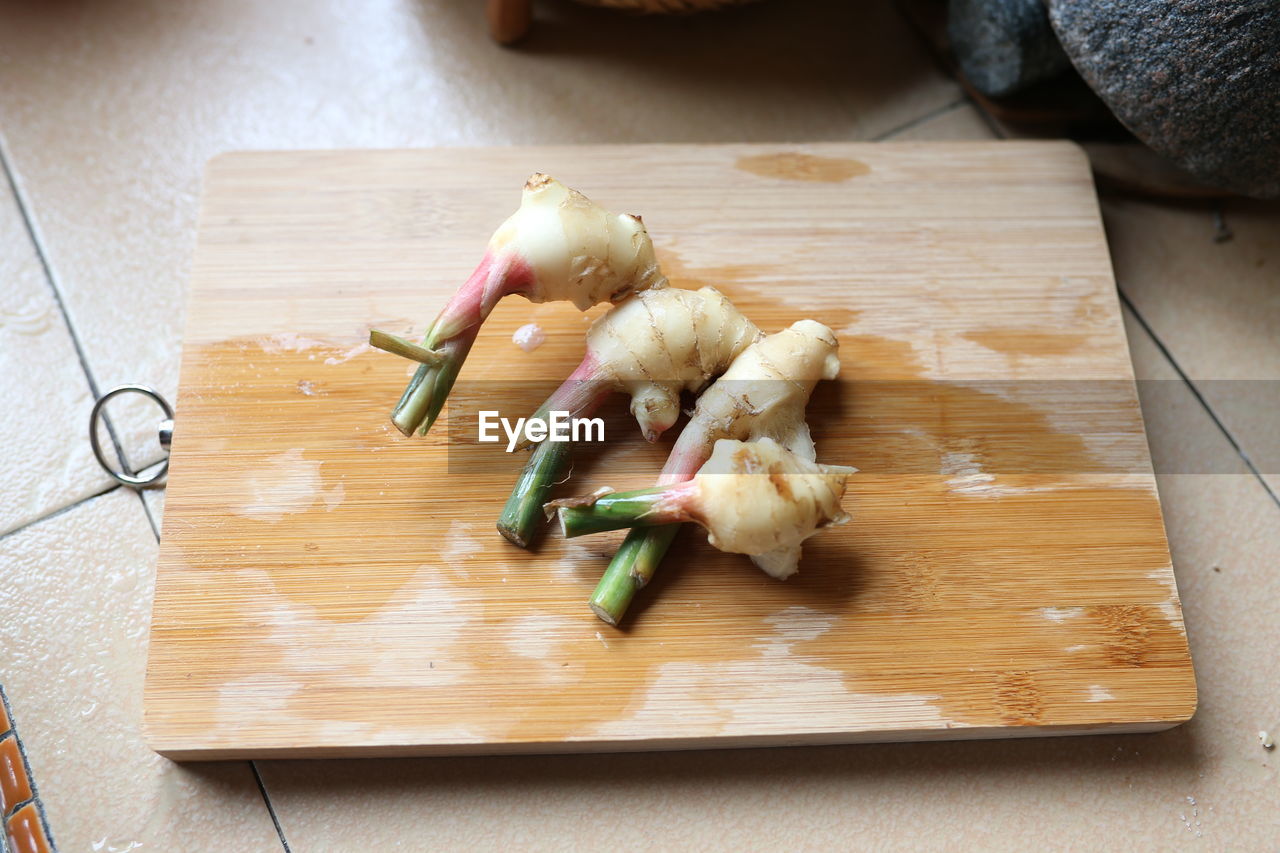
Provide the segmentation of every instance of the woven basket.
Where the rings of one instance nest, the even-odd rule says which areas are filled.
[[[734,5],[738,5],[753,0],[579,0],[579,2],[589,5],[643,13],[676,14],[709,10]]]

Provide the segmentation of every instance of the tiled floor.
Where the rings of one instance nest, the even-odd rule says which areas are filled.
[[[4,538],[6,593],[0,639],[5,655],[5,689],[21,721],[23,738],[57,844],[64,850],[127,850],[133,845],[170,850],[225,850],[229,839],[240,839],[240,849],[270,849],[278,840],[249,764],[241,762],[218,765],[177,765],[152,753],[140,735],[143,660],[149,616],[156,542],[138,497],[118,488]]]
[[[1227,204],[1219,211],[1164,208],[1140,202],[1115,200],[1103,205],[1110,232],[1135,238],[1114,241],[1114,262],[1126,296],[1168,348],[1184,375],[1194,384],[1247,458],[1262,474],[1273,494],[1280,494],[1280,430],[1276,430],[1276,414],[1280,412],[1280,274],[1280,229],[1275,208],[1242,201]]]
[[[6,500],[0,502],[0,533],[7,532],[111,486],[112,480],[97,467],[83,438],[93,395],[72,337],[27,232],[23,216],[6,182],[0,182],[0,313],[0,375],[8,377],[4,389],[5,416],[0,422],[0,442],[7,451],[0,460],[0,476],[6,484]]]
[[[936,68],[891,3],[771,2],[730,13],[676,20],[636,19],[545,0],[533,38],[516,52],[490,45],[476,4],[423,0],[363,4],[119,1],[108,3],[6,4],[0,38],[0,131],[10,183],[0,181],[0,435],[5,451],[0,550],[0,676],[13,703],[60,849],[280,849],[267,798],[292,849],[793,847],[873,846],[1111,847],[1122,833],[1139,833],[1154,847],[1264,848],[1280,798],[1275,755],[1260,749],[1258,729],[1280,729],[1280,682],[1274,676],[1280,523],[1274,430],[1257,385],[1213,380],[1280,380],[1280,211],[1233,202],[1222,213],[1235,239],[1219,243],[1213,211],[1116,200],[1103,204],[1139,375],[1157,380],[1143,395],[1158,470],[1176,472],[1159,480],[1201,688],[1200,714],[1188,726],[1157,736],[656,755],[359,762],[265,762],[245,764],[174,766],[148,752],[137,731],[155,540],[144,506],[158,525],[164,494],[115,491],[91,461],[83,437],[91,386],[145,380],[173,393],[202,162],[220,149],[563,142],[987,138],[990,125]],[[140,407],[115,418],[131,463],[152,461],[155,412]],[[1255,477],[1231,440],[1264,472]]]

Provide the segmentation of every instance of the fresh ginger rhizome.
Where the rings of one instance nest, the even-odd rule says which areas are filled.
[[[714,547],[747,555],[768,574],[783,579],[797,570],[801,542],[820,528],[848,518],[838,506],[851,468],[819,465],[803,412],[817,381],[834,379],[839,371],[838,341],[830,328],[814,320],[799,320],[779,332],[766,334],[712,287],[690,290],[670,287],[658,265],[653,245],[639,217],[615,215],[542,173],[527,181],[519,208],[491,237],[480,265],[440,314],[421,345],[373,329],[369,343],[420,363],[393,413],[393,424],[407,435],[427,432],[438,416],[484,320],[501,297],[518,293],[533,302],[570,301],[582,311],[605,301],[615,306],[591,325],[582,362],[531,418],[512,421],[491,410],[480,412],[479,442],[497,444],[505,431],[508,451],[534,445],[496,524],[503,538],[526,549],[551,512],[558,513],[565,536],[623,527],[633,528],[611,561],[588,604],[600,619],[616,626],[637,591],[650,581],[684,520],[703,524]],[[642,436],[651,443],[676,422],[682,392],[701,394],[654,487],[624,494],[603,490],[577,498],[549,500],[551,488],[566,479],[572,445],[583,440],[603,440],[603,422],[590,415],[614,392],[628,393]]]

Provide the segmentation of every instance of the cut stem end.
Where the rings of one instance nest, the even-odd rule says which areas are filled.
[[[511,527],[504,525],[500,520],[496,525],[497,530],[505,539],[518,547],[527,549],[529,545],[529,541],[522,537],[519,532]]]
[[[593,593],[589,603],[592,610],[604,621],[612,625],[619,624],[635,596],[651,579],[679,529],[678,523],[663,526],[632,530],[621,545]]]
[[[369,335],[369,344],[376,348],[411,360],[421,364],[433,366],[441,364],[444,359],[443,354],[436,350],[431,350],[389,333],[380,330],[372,329]]]
[[[599,619],[614,627],[618,626],[622,613],[614,614],[602,605],[593,601],[589,603],[590,608]],[[625,612],[625,606],[621,609]]]
[[[511,293],[526,291],[533,281],[532,269],[521,259],[510,251],[496,255],[487,252],[480,264],[435,320],[421,347],[403,341],[408,349],[393,340],[382,340],[405,356],[423,362],[407,386],[393,413],[393,423],[404,434],[411,435],[416,431],[425,435],[438,417],[483,323],[498,300]]]
[[[528,548],[545,521],[544,508],[552,488],[561,480],[572,456],[572,443],[543,441],[533,450],[514,485],[497,523],[498,530],[506,539],[521,548]]]

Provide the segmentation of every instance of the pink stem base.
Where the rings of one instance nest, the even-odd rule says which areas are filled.
[[[609,382],[601,371],[593,354],[588,352],[579,365],[538,409],[539,417],[550,411],[567,411],[576,417],[598,408],[613,390]]]
[[[657,481],[657,485],[667,485],[684,482],[692,479],[705,462],[710,458],[714,443],[702,426],[695,421],[690,421],[682,431],[671,451]]]
[[[406,435],[429,430],[441,411],[482,324],[498,301],[509,293],[531,293],[537,283],[531,267],[513,251],[494,253],[488,250],[479,265],[442,311],[427,334],[424,343],[425,348],[441,351],[443,358],[439,364],[420,366],[408,384],[392,415],[393,424]]]
[[[545,419],[551,411],[568,411],[571,418],[587,417],[600,408],[614,389],[611,382],[604,377],[593,354],[588,353],[579,365],[539,407],[532,417]],[[527,446],[531,443],[523,439],[519,447]]]
[[[507,295],[531,292],[536,282],[532,269],[524,259],[512,250],[495,253],[491,250],[486,252],[480,263],[438,316],[427,336],[427,347],[435,348],[461,333],[464,329],[483,323],[501,298]]]

